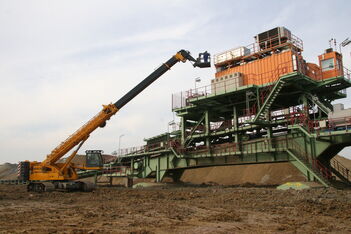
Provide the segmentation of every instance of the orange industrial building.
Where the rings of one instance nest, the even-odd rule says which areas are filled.
[[[250,84],[260,85],[277,81],[282,75],[297,71],[315,80],[321,80],[344,75],[342,61],[342,55],[330,48],[325,51],[325,53],[319,56],[319,64],[308,63],[302,58],[303,44],[302,40],[295,36],[287,29],[283,27],[279,27],[263,33],[259,34],[255,37],[256,42],[244,47],[240,47],[217,54],[214,61],[216,69],[215,79],[212,80],[212,84],[220,83],[227,80],[230,81],[232,78],[237,77],[243,80],[236,83],[243,85],[252,85]]]

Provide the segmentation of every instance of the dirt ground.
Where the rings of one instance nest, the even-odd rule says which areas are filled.
[[[209,167],[190,169],[186,170],[181,177],[181,181],[190,183],[195,184],[203,184],[234,185],[238,185],[242,184],[249,183],[257,185],[271,185],[282,184],[287,182],[296,181],[305,181],[306,179],[300,171],[290,163],[270,163],[268,164],[259,164],[237,165],[225,166]]]
[[[284,191],[277,190],[273,187],[239,187],[172,185],[161,187],[131,189],[118,187],[101,187],[90,193],[75,192],[29,193],[25,191],[25,186],[7,185],[0,185],[0,233],[147,233],[274,233],[278,232],[291,233],[323,233],[327,232],[342,233],[351,233],[351,190],[319,189],[313,189],[301,191],[290,190]]]

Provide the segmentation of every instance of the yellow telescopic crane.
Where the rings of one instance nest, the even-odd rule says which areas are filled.
[[[88,139],[91,133],[99,127],[104,127],[107,121],[125,105],[153,82],[161,76],[177,63],[189,61],[193,62],[193,66],[202,68],[206,67],[210,67],[210,54],[206,52],[200,53],[198,58],[195,60],[188,51],[181,50],[173,56],[126,94],[116,102],[114,104],[104,105],[101,111],[54,149],[47,156],[45,160],[41,162],[32,162],[26,161],[20,162],[18,174],[20,179],[29,181],[28,187],[28,191],[35,191],[40,192],[55,189],[80,190],[89,191],[93,189],[93,185],[85,182],[77,181],[78,177],[76,169],[94,170],[101,169],[102,164],[90,163],[101,159],[100,154],[93,151],[87,152],[87,162],[82,166],[78,166],[71,162],[84,142]],[[58,162],[63,157],[76,146],[78,146],[64,162]]]

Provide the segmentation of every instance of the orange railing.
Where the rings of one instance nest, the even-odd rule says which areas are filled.
[[[321,163],[318,159],[314,159],[312,162],[312,165],[321,175],[329,180],[332,178],[332,173],[330,169]]]

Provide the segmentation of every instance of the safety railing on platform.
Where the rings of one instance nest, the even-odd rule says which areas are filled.
[[[343,66],[339,65],[329,69],[327,71],[323,71],[320,67],[317,66],[311,67],[308,65],[306,67],[306,71],[303,73],[305,74],[311,78],[315,80],[324,80],[328,79],[332,77],[343,77],[348,80],[351,80],[351,71],[347,68]]]
[[[346,116],[348,117],[332,118],[328,119],[328,125],[329,129],[334,129],[342,127],[343,128],[347,130],[348,129],[351,127],[351,116]]]
[[[279,150],[283,151],[290,150],[301,160],[309,165],[315,171],[319,173],[325,178],[329,180],[332,178],[332,174],[331,169],[323,164],[317,159],[312,157],[308,151],[299,144],[297,142],[300,137],[294,137],[282,136],[280,137],[275,137],[271,139],[265,138],[243,141],[236,143],[234,142],[218,144],[214,144],[210,146],[202,145],[195,145],[185,148],[181,145],[179,140],[171,140],[166,144],[162,144],[166,148],[171,148],[179,154],[201,155],[212,154],[216,154],[217,156],[224,155],[228,155],[228,153],[237,154],[235,153],[246,154],[254,154],[260,152],[264,152],[272,150]],[[348,179],[350,180],[350,172],[337,161],[333,160],[330,165],[337,170]],[[136,152],[152,150],[152,147],[143,146],[141,147],[135,147],[124,149],[124,152],[131,154]],[[128,168],[111,166],[110,168],[104,168],[104,172],[109,173],[116,172],[124,173],[124,170],[129,170]],[[220,129],[223,123],[219,124],[216,129]],[[125,171],[126,174],[129,171]]]
[[[231,142],[233,143],[226,143],[208,146],[203,145],[199,146],[193,146],[185,149],[185,153],[195,154],[212,153],[212,154],[237,153],[238,152],[248,154],[253,154],[259,152],[268,151],[272,149],[276,149],[283,150],[288,149],[292,150],[300,156],[300,158],[306,162],[312,163],[312,159],[305,150],[303,150],[301,146],[293,141],[293,138],[278,137],[271,140],[265,138],[257,140],[253,140],[243,141],[239,143]]]
[[[132,147],[120,149],[118,154],[117,155],[118,157],[122,157],[135,154],[143,153],[156,150],[167,149],[171,146],[171,142],[173,141],[160,141],[162,142],[158,142],[151,144],[149,144],[141,146]]]
[[[239,86],[238,81],[231,79],[225,80],[218,82],[212,82],[212,84],[201,87],[180,92],[181,93],[172,94],[172,109],[177,109],[193,105],[190,103],[190,99],[198,99],[203,97],[207,97],[211,95],[225,94],[230,92],[237,91],[243,87],[241,86],[252,85],[258,85],[271,83],[275,82],[282,76],[290,73],[298,69],[293,65],[292,60],[284,63],[280,64],[274,69],[270,71],[264,73],[258,74],[244,74],[243,81],[243,85]]]
[[[210,152],[210,147],[203,145],[199,145],[201,146],[191,146],[187,148],[181,150],[183,153],[188,154],[186,153],[199,154],[206,153]]]
[[[225,94],[230,92],[237,91],[243,86],[256,84],[257,85],[274,83],[282,76],[290,73],[296,71],[306,75],[315,80],[324,80],[330,78],[330,75],[326,76],[319,67],[314,73],[306,72],[306,70],[301,63],[294,64],[292,61],[289,61],[284,63],[280,64],[274,69],[265,73],[257,74],[249,73],[251,74],[243,74],[243,83],[240,87],[237,80],[230,79],[217,82],[212,82],[212,84],[185,91],[179,92],[181,93],[172,94],[172,110],[177,109],[185,107],[192,105],[189,99],[196,99],[212,95]],[[334,71],[334,77],[342,76],[349,80],[351,79],[351,71],[345,67],[339,68],[335,67],[327,72]],[[270,89],[267,89],[267,93],[262,93],[261,97],[261,103],[266,97],[269,93]],[[343,89],[341,92],[345,92]]]
[[[169,146],[169,141],[159,141],[161,142],[152,143],[154,144],[149,144],[145,145],[145,151],[150,151],[162,149],[170,147]]]
[[[330,132],[339,130],[343,130],[347,131],[351,129],[351,116],[347,116],[345,117],[335,118],[331,118],[323,120],[308,120],[308,128],[309,132],[315,133]]]
[[[131,168],[126,166],[121,166],[109,165],[105,165],[102,171],[103,176],[104,175],[108,175],[125,176],[130,175],[131,171]]]
[[[344,130],[348,131],[348,130],[351,126],[351,116],[348,117],[336,118],[332,118],[325,120],[320,121],[310,120],[308,123],[310,132],[315,132],[318,134],[324,131],[330,132],[340,130]],[[334,158],[330,160],[330,166],[326,166],[319,161],[318,159],[314,159],[312,162],[313,167],[320,172],[323,176],[324,177],[328,179],[332,179],[332,171],[330,167],[334,168],[337,171],[346,179],[351,183],[351,175],[350,171],[337,160]],[[323,126],[321,128],[321,121]]]
[[[330,169],[321,163],[318,159],[314,159],[312,162],[312,164],[314,168],[315,169],[325,178],[329,180],[332,179],[332,173]]]
[[[200,134],[205,132],[206,127],[202,125],[196,125],[198,126],[194,126],[186,129],[185,134],[186,137],[196,134]]]
[[[310,165],[311,165],[312,169],[318,172],[325,178],[328,180],[332,179],[332,173],[330,169],[319,161],[318,159],[314,158],[309,154],[307,150],[305,150],[297,143],[295,138],[286,138],[285,140],[283,139],[280,143],[286,144],[286,148],[293,151],[298,157],[306,163]]]
[[[293,151],[304,161],[310,163],[312,159],[306,151],[297,143],[296,144],[295,138],[285,137],[279,137],[274,140],[273,145],[276,148],[285,148]]]
[[[259,140],[255,140],[243,141],[239,143],[232,142],[230,143],[214,144],[209,147],[204,145],[198,146],[192,146],[185,149],[184,152],[190,154],[194,155],[208,153],[220,155],[223,154],[232,153],[245,152],[245,154],[253,154],[259,151],[269,150],[269,144],[267,139],[261,139]]]
[[[286,111],[282,110],[283,111],[276,111],[273,116],[278,119],[286,119],[291,124],[301,124],[308,123],[309,128],[307,129],[311,132],[318,131],[331,131],[342,128],[348,130],[351,126],[351,117],[336,118],[332,119],[319,121],[307,120],[304,115],[300,112],[285,114]],[[239,148],[237,144],[233,143],[221,145],[214,145],[209,148],[205,146],[190,147],[186,149],[181,149],[180,143],[174,144],[174,140],[167,142],[159,142],[152,144],[137,147],[133,147],[120,150],[121,155],[127,156],[133,154],[147,152],[154,150],[166,149],[172,147],[179,153],[186,152],[192,152],[196,151],[199,153],[206,151],[220,152],[218,151],[226,152],[230,149],[231,152],[237,151]],[[280,148],[289,148],[298,151],[300,155],[302,155],[304,159],[312,163],[309,159],[304,150],[301,149],[298,144],[295,144],[287,139],[277,138],[275,137],[271,147]],[[258,149],[268,149],[267,137],[260,141],[254,140],[242,141],[242,150],[248,152],[253,152]],[[231,130],[233,126],[233,119],[216,122],[210,124],[210,132],[215,132],[225,130]],[[196,126],[195,132],[200,133],[204,133],[205,129],[203,125]],[[325,127],[320,127],[320,122],[325,122]],[[187,132],[186,136],[188,136],[191,129]]]
[[[181,124],[179,122],[175,122],[173,121],[169,123],[168,126],[168,132],[170,133],[181,130]]]
[[[145,152],[146,148],[146,147],[144,144],[143,146],[139,146],[126,148],[120,149],[118,153],[118,156],[124,156],[132,154]]]
[[[284,38],[279,35],[275,35],[267,38],[266,40],[260,40],[259,44],[257,42],[249,44],[249,45],[237,48],[232,49],[219,53],[214,56],[214,64],[217,65],[236,59],[243,59],[244,57],[248,57],[253,55],[257,53],[264,53],[272,50],[278,47],[286,46],[287,45],[294,46],[299,49],[303,51],[303,41],[295,35],[291,34],[290,38]],[[235,58],[232,53],[234,51],[236,51]]]
[[[216,122],[211,122],[210,127],[210,131],[219,131],[232,128],[233,126],[233,122],[235,122],[231,119],[228,120],[227,120]]]
[[[350,182],[351,182],[351,175],[350,170],[340,163],[337,159],[334,158],[330,160],[330,164],[332,168],[333,168],[337,171],[346,179]]]

